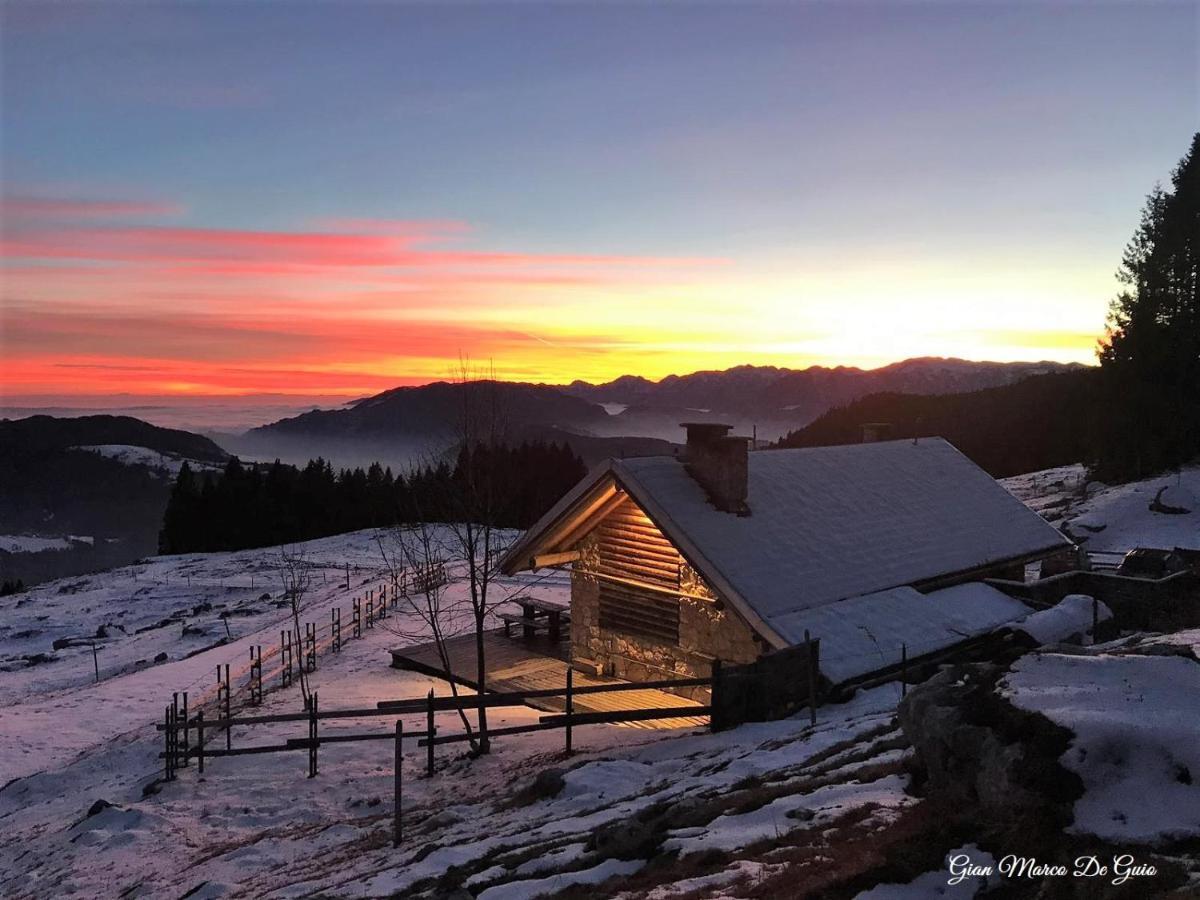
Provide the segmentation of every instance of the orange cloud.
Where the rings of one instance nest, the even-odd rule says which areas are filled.
[[[470,231],[463,222],[353,219],[323,221],[319,231],[272,231],[123,223],[121,219],[177,213],[173,205],[15,197],[6,203],[2,234],[5,309],[0,334],[4,352],[6,389],[23,393],[228,391],[359,394],[398,383],[443,377],[460,353],[493,361],[502,377],[546,377],[569,368],[581,353],[602,353],[619,342],[610,336],[548,340],[542,313],[582,291],[652,283],[709,268],[720,260],[577,253],[500,252],[457,245]]]

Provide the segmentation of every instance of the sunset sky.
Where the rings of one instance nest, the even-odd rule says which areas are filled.
[[[357,395],[446,377],[461,353],[517,381],[604,380],[627,372],[653,376],[740,364],[873,366],[916,355],[1092,361],[1119,259],[1148,189],[1168,176],[1200,120],[1198,4],[909,4],[433,5],[259,2],[238,4],[2,4],[3,308],[0,329],[5,397],[66,397],[112,393]]]

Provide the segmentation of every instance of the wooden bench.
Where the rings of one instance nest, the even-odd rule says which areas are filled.
[[[561,639],[562,623],[571,621],[568,609],[557,604],[552,604],[529,597],[517,597],[513,601],[522,607],[521,614],[511,613],[497,613],[498,617],[504,622],[505,635],[511,638],[511,625],[518,624],[522,626],[524,638],[533,638],[538,630],[546,630],[551,640],[556,642]]]

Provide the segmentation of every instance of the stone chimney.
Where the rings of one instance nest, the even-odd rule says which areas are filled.
[[[684,462],[688,472],[705,490],[714,506],[723,511],[740,515],[748,515],[750,511],[747,504],[748,488],[748,438],[729,435],[730,425],[711,423],[681,423],[686,430],[687,438]]]

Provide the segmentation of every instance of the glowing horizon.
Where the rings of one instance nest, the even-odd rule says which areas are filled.
[[[1186,8],[1009,11],[877,5],[856,16],[828,6],[626,10],[547,8],[519,21],[483,10],[471,25],[433,8],[304,8],[284,16],[265,6],[4,5],[0,332],[4,397],[356,396],[449,378],[463,355],[505,380],[559,383],[664,376],[743,365],[877,367],[911,357],[1093,363],[1118,261],[1146,190],[1166,175],[1190,132],[1197,86],[1164,82],[1194,50]],[[1137,135],[1113,135],[1103,114],[1117,88],[1146,101]],[[554,48],[570,45],[570,66]]]

